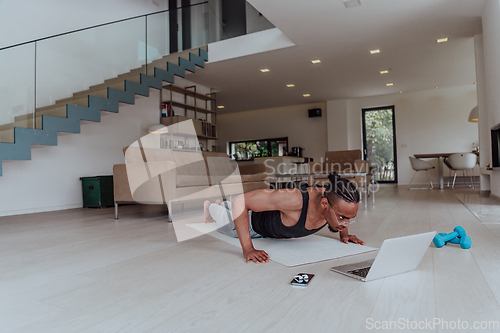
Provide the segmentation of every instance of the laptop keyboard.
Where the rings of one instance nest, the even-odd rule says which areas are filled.
[[[346,272],[348,273],[365,278],[367,275],[371,267],[368,267],[364,268],[348,271]]]

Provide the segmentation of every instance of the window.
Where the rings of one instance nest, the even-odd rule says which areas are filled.
[[[252,160],[257,157],[263,157],[284,156],[288,151],[288,138],[287,137],[283,138],[278,138],[258,140],[249,140],[243,141],[229,142],[229,153],[232,159],[240,161],[248,160]]]
[[[396,143],[394,106],[388,106],[376,108],[363,109],[362,112],[364,147],[364,159],[369,160],[372,174],[377,182],[397,183],[397,166]]]

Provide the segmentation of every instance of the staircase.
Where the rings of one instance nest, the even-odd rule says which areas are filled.
[[[196,66],[203,68],[208,58],[207,48],[203,47],[195,50],[191,50],[169,55],[148,64],[146,73],[146,65],[111,79],[104,81],[104,83],[92,86],[87,90],[75,93],[71,97],[56,101],[54,105],[36,109],[35,128],[25,128],[26,126],[33,127],[33,114],[17,116],[14,123],[4,125],[0,125],[0,167],[0,176],[2,176],[2,160],[31,160],[31,145],[57,145],[57,132],[80,133],[80,120],[100,122],[101,111],[119,113],[119,103],[135,104],[135,94],[149,97],[149,88],[162,89],[163,81],[174,84],[174,76],[185,77],[186,70],[194,73]]]

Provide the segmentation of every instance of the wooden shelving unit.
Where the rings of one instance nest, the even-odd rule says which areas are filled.
[[[215,114],[215,112],[204,108],[196,107],[195,106],[182,103],[174,101],[168,101],[161,104],[166,105],[171,105],[171,107],[177,107],[185,109],[192,110],[196,112],[199,112],[207,114]]]
[[[218,140],[216,124],[216,100],[215,93],[207,94],[197,93],[197,86],[189,86],[184,88],[170,84],[163,86],[163,89],[169,91],[169,98],[164,98],[163,91],[161,95],[161,105],[162,113],[166,113],[166,117],[161,117],[161,124],[168,126],[190,119],[193,121],[198,140],[203,145],[205,150],[213,150],[217,142],[209,142]],[[184,102],[174,100],[174,92],[183,96]],[[189,137],[194,135],[186,135]]]

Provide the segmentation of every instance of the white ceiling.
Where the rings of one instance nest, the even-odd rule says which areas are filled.
[[[475,69],[473,36],[481,33],[481,13],[486,0],[361,0],[362,6],[346,9],[340,0],[248,0],[252,5],[297,45],[292,47],[208,64],[204,69],[189,77],[193,81],[218,89],[218,103],[225,106],[223,113],[340,99],[379,95],[420,90],[470,85],[475,81]],[[436,44],[436,38],[449,37],[448,43]],[[370,55],[369,50],[378,48],[382,51],[379,55]],[[322,60],[321,64],[313,65],[310,61],[318,58]],[[270,68],[270,73],[260,73],[260,68]],[[379,70],[390,69],[389,74],[381,75]],[[394,87],[386,87],[387,82],[394,82]],[[286,88],[287,83],[296,84],[293,88]],[[302,93],[310,93],[312,97],[304,98]]]

